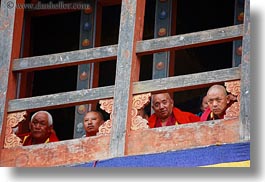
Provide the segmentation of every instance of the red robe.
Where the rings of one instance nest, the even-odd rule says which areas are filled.
[[[200,117],[199,117],[196,115],[189,112],[184,112],[179,109],[175,107],[174,107],[172,111],[173,113],[173,115],[176,121],[175,124],[184,124],[196,122],[200,122]],[[148,123],[150,128],[154,128],[156,123],[157,117],[155,113],[153,114],[152,114],[148,120]]]
[[[224,117],[225,112],[220,118],[214,115],[213,112],[212,113],[209,107],[203,112],[203,113],[200,118],[201,121],[204,121],[218,119],[223,119]]]
[[[27,134],[27,136],[26,134],[22,140],[23,142],[23,146],[33,145],[32,142],[32,137],[30,133]],[[44,143],[47,143],[59,141],[59,140],[54,132],[51,132],[50,136],[46,140]]]
[[[201,121],[204,121],[218,119],[224,119],[224,115],[227,113],[225,112],[222,112],[224,113],[220,116],[222,117],[219,117],[213,114],[213,111],[212,113],[209,107],[202,113],[202,114],[200,118]],[[227,104],[226,110],[224,111],[228,110],[227,109],[228,108],[234,103],[238,101],[236,100],[229,100],[231,101]]]

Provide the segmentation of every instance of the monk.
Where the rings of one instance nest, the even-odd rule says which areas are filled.
[[[156,112],[149,117],[148,122],[150,128],[154,128],[158,127],[176,125],[180,124],[184,124],[201,121],[200,120],[200,118],[194,114],[189,112],[185,112],[175,107],[174,106],[174,102],[171,98],[169,94],[170,93],[159,93],[161,94],[157,94],[153,95],[152,100],[152,109]]]
[[[53,119],[50,113],[46,111],[38,111],[32,115],[30,123],[29,122],[30,133],[27,134],[22,138],[23,146],[33,145],[38,144],[47,143],[59,141],[59,140],[56,135],[54,130],[53,129]]]
[[[225,88],[223,85],[212,85],[208,90],[207,95],[208,105],[209,107],[205,110],[200,119],[202,121],[218,119],[223,119],[227,108],[230,106],[230,100]]]
[[[208,107],[208,102],[207,95],[205,95],[204,97],[203,95],[200,105],[200,112],[196,115],[200,117],[203,113]]]
[[[82,137],[84,137],[96,136],[97,132],[98,134],[99,128],[104,122],[104,119],[102,114],[98,111],[89,111],[85,116],[83,121],[84,127],[86,134]]]

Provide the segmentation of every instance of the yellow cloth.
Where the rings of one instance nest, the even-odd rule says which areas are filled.
[[[222,163],[210,165],[202,166],[200,167],[250,167],[250,160],[246,160],[248,161],[234,162]]]

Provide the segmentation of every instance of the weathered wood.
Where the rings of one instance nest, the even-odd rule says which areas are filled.
[[[232,120],[219,120],[173,126],[141,130],[131,132],[129,137],[128,144],[129,146],[127,155],[136,155],[152,153],[158,153],[168,151],[174,151],[214,145],[219,145],[227,143],[231,143],[240,142],[239,131],[238,129],[239,125],[239,119],[234,119]],[[5,149],[2,151],[0,166],[13,167],[43,167],[62,166],[98,160],[102,160],[111,158],[108,150],[110,139],[110,135],[106,135],[104,136],[99,136],[83,138],[45,144],[35,145]]]
[[[48,69],[62,67],[89,63],[94,62],[111,60],[116,58],[117,52],[117,45],[113,45],[109,46],[106,46],[81,50],[67,52],[47,55],[24,58],[14,60],[13,67],[13,71],[30,71]]]
[[[144,55],[152,53],[173,50],[186,49],[186,48],[202,46],[227,42],[234,40],[241,39],[243,34],[243,25],[234,25],[236,26],[232,26],[223,28],[214,29],[203,31],[198,32],[179,35],[173,36],[154,39],[150,40],[140,41],[137,43],[137,47],[136,52],[141,55]]]
[[[144,93],[149,92],[155,92],[180,91],[187,90],[195,88],[204,87],[207,85],[233,80],[239,80],[240,78],[240,69],[236,67],[235,68],[231,68],[227,69],[212,71],[186,75],[170,77],[145,81],[138,82],[134,83],[134,88],[133,93],[136,94]]]
[[[244,141],[249,141],[250,139],[250,0],[245,0],[244,21],[244,32],[242,48],[243,50],[241,64],[241,72],[243,73],[241,77],[241,96],[240,111],[241,131],[241,139]]]
[[[133,82],[136,77],[137,71],[139,74],[139,60],[136,55],[135,48],[136,50],[136,42],[142,38],[145,4],[145,0],[122,0],[121,14],[120,23],[119,36],[117,58],[117,64],[115,81],[114,94],[114,98],[113,113],[112,118],[113,122],[111,135],[110,150],[110,155],[113,157],[124,156],[126,151],[126,133],[130,130],[127,127],[127,122],[131,121],[132,96],[133,96],[132,90],[132,86]],[[134,68],[136,69],[136,73],[133,73],[135,71]]]
[[[137,54],[141,55],[159,52],[171,50],[175,50],[198,46],[214,44],[225,42],[228,42],[234,40],[241,39],[243,34],[243,25],[237,25],[229,27],[210,30],[193,33],[186,34],[154,39],[150,40],[140,41],[137,42],[136,50]],[[48,55],[32,57],[26,58],[16,59],[13,64],[13,71],[29,71],[47,69],[82,64],[94,62],[111,60],[116,58],[117,54],[117,45],[110,45],[112,46],[107,46],[82,50],[68,52]]]
[[[111,98],[113,97],[113,86],[109,86],[111,87],[103,87],[91,89],[81,90],[77,91],[67,92],[56,94],[47,95],[20,99],[10,100],[8,106],[8,112],[13,112],[23,110],[36,110],[50,108],[55,108],[75,106],[75,105],[87,103],[90,101]]]
[[[7,116],[7,99],[14,98],[16,93],[15,88],[15,81],[14,75],[11,74],[12,69],[11,65],[12,59],[19,56],[20,43],[20,39],[18,39],[21,35],[21,27],[19,27],[22,23],[23,15],[23,11],[18,13],[15,6],[17,2],[16,0],[1,0],[0,19],[0,129],[1,137],[0,146],[2,148],[5,134],[5,131],[2,131],[2,128],[5,129],[6,123],[5,121]],[[14,18],[17,11],[19,17],[16,19]],[[18,26],[15,31],[13,27]],[[16,41],[16,46],[12,43]],[[20,0],[19,3],[24,3]],[[17,23],[15,26],[15,22]]]
[[[156,2],[155,15],[155,23],[154,38],[158,38],[165,37],[171,35],[171,25],[172,19],[171,21],[172,13],[172,1],[170,0],[166,1],[162,1],[162,2],[157,0]],[[168,51],[166,52],[155,53],[153,56],[153,64],[152,75],[152,79],[163,78],[168,77],[169,75],[170,54],[170,52]]]
[[[82,163],[86,161],[92,161],[105,159],[109,158],[108,150],[110,138],[107,134],[107,136],[99,136],[89,137],[50,143],[37,145],[33,145],[24,147],[16,147],[8,149],[3,149],[3,153],[0,157],[1,157],[0,166],[4,166],[23,167],[47,167],[67,165]]]
[[[240,138],[239,133],[239,118],[231,120],[215,120],[196,123],[177,125],[179,126],[172,126],[155,128],[151,129],[139,130],[131,132],[128,142],[130,146],[128,153],[130,155],[135,155],[151,153],[158,153],[166,151],[181,150],[200,146],[219,145],[226,143],[230,143],[239,142]]]
[[[94,18],[96,14],[96,8],[95,1],[93,0],[86,0],[82,2],[85,4],[89,4],[92,10],[90,13],[85,13],[85,11],[81,11],[80,26],[80,32],[79,49],[84,49],[93,48],[95,44],[94,39],[95,41],[94,35],[95,37],[94,28]],[[78,65],[78,69],[76,86],[76,90],[80,90],[85,89],[92,88],[94,63],[91,63],[87,64],[82,64]],[[83,125],[83,120],[86,113],[89,109],[90,111],[90,105],[85,104],[87,105],[77,106],[75,108],[74,131],[74,138],[78,138],[82,137],[85,133]],[[91,27],[89,28],[91,29],[84,29],[85,23],[89,23]],[[83,40],[88,40],[90,43],[87,45],[83,45]],[[79,108],[81,107],[82,109]]]
[[[243,23],[243,19],[239,18],[240,17],[242,12],[244,12],[244,1],[240,0],[235,0],[234,15],[234,25],[242,24]],[[235,40],[237,41],[233,41],[233,47],[232,56],[233,54],[232,65],[235,66],[239,66],[237,65],[241,64],[241,57],[239,49],[241,47],[242,49],[242,40]]]
[[[169,90],[173,91],[188,90],[197,87],[204,86],[208,84],[212,84],[222,82],[233,80],[240,80],[240,69],[237,67],[232,68],[214,71],[198,73],[194,74],[178,76],[152,80],[137,82],[133,82],[133,94],[141,94],[149,92],[156,92]],[[109,86],[107,87],[102,87],[90,89],[61,93],[35,97],[19,99],[10,100],[8,106],[8,112],[13,112],[25,110],[40,109],[53,107],[74,106],[74,105],[86,103],[90,101],[104,99],[113,98],[114,92],[114,86]]]

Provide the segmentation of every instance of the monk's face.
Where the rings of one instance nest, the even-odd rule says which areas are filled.
[[[157,94],[153,96],[153,103],[152,107],[156,115],[161,119],[167,119],[170,115],[172,113],[173,105],[173,101],[167,93],[163,93],[161,94]]]
[[[208,104],[210,109],[214,114],[218,116],[222,115],[225,111],[229,102],[227,95],[225,94],[223,90],[219,89],[211,89],[207,94]]]
[[[97,112],[89,112],[85,115],[84,120],[84,128],[86,132],[86,135],[89,136],[95,136],[99,130],[99,128],[104,121]]]
[[[36,140],[37,141],[42,141],[44,142],[49,136],[51,132],[51,126],[49,126],[48,119],[48,115],[45,113],[39,112],[39,114],[38,112],[30,123],[30,126],[32,138]]]

